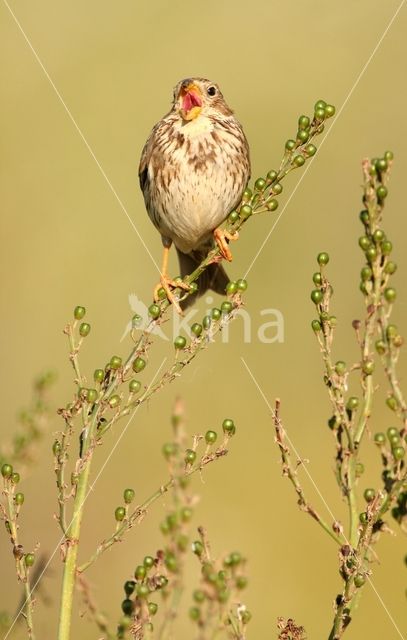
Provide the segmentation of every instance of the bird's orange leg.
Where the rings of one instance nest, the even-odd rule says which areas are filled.
[[[233,261],[232,260],[232,255],[228,245],[228,241],[234,241],[238,239],[238,232],[236,231],[232,234],[225,230],[218,228],[216,228],[213,233],[215,241],[219,248],[222,257],[229,262]]]
[[[183,315],[182,310],[171,289],[178,288],[188,290],[191,288],[186,284],[181,281],[175,281],[167,275],[170,246],[164,246],[164,248],[160,278],[160,283],[158,283],[154,289],[154,300],[156,301],[160,300],[159,291],[162,287],[164,289],[167,297],[171,304],[173,304],[175,308],[180,315]]]

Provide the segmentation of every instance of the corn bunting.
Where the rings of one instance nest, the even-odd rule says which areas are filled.
[[[230,212],[239,202],[250,176],[249,147],[242,127],[225,101],[218,85],[204,78],[189,78],[179,82],[175,87],[172,108],[154,127],[143,149],[139,170],[140,183],[149,216],[161,235],[164,251],[160,285],[156,288],[156,294],[161,285],[179,312],[180,308],[172,293],[171,288],[180,285],[171,280],[167,273],[169,250],[173,242],[177,250],[182,278],[192,272],[217,242],[223,259],[232,260],[228,244],[229,237],[218,228]],[[198,296],[211,289],[218,293],[224,293],[228,278],[224,269],[218,262],[213,262],[198,279]],[[195,296],[189,296],[182,304],[183,309],[191,303]]]

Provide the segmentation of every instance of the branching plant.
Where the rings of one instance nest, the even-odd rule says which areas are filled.
[[[229,418],[223,422],[224,441],[216,449],[211,431],[204,436],[207,448],[202,455],[197,452],[203,441],[201,436],[196,437],[191,447],[185,450],[182,469],[172,470],[169,480],[141,504],[132,509],[134,493],[130,488],[124,491],[124,505],[115,509],[116,529],[96,546],[94,553],[86,560],[79,562],[82,522],[90,486],[92,461],[104,442],[104,436],[122,419],[132,420],[137,408],[178,377],[189,363],[213,342],[215,338],[236,316],[243,303],[242,296],[248,283],[242,278],[227,284],[225,300],[199,322],[192,325],[188,338],[181,335],[174,339],[175,354],[169,366],[159,368],[148,382],[143,377],[154,343],[154,331],[168,319],[170,304],[164,289],[159,291],[159,300],[149,307],[149,324],[141,330],[139,316],[133,318],[131,335],[132,345],[125,357],[113,355],[105,366],[96,367],[91,377],[84,372],[80,359],[81,351],[91,331],[84,306],[77,306],[74,311],[74,318],[64,330],[69,342],[69,358],[74,370],[75,393],[66,406],[58,411],[63,421],[63,428],[56,434],[53,449],[58,501],[57,520],[62,533],[61,551],[63,568],[58,640],[68,640],[71,636],[74,588],[76,584],[100,628],[109,637],[122,637],[119,633],[111,636],[106,618],[99,616],[84,575],[86,569],[145,516],[151,504],[165,492],[171,489],[176,500],[185,499],[180,492],[181,482],[225,454],[229,437],[234,433],[234,423]],[[315,139],[324,129],[325,121],[335,114],[335,108],[320,99],[315,106],[314,117],[300,116],[295,138],[287,140],[279,169],[269,171],[266,176],[255,181],[253,190],[247,188],[238,207],[228,215],[226,222],[227,237],[236,239],[248,220],[258,214],[276,211],[284,177],[301,166],[316,153]],[[211,558],[204,530],[199,529],[204,552],[198,555],[210,570],[201,589],[206,595],[207,613],[197,617],[200,640],[225,633],[232,638],[244,638],[249,613],[239,605],[237,609],[229,599],[243,581],[242,563],[235,561],[221,570]],[[24,584],[26,596],[21,612],[26,619],[29,639],[34,640],[33,610],[34,605],[30,571],[36,555],[21,548],[18,536],[18,519],[22,502],[16,489],[19,477],[7,458],[2,467],[4,485],[2,514],[16,560],[17,577]],[[138,586],[152,588],[150,573],[145,582],[137,586],[135,599],[124,613],[133,615],[129,629],[135,638],[151,637],[150,620],[152,613],[145,605],[146,600],[139,600]],[[175,292],[176,299],[181,300],[197,291],[197,278],[213,261],[221,259],[219,248],[214,247],[195,271],[187,276]],[[174,618],[180,584],[176,578],[170,582],[174,590],[166,624],[158,638],[171,637],[171,622]],[[169,571],[169,557],[179,562],[173,539],[162,557],[156,556],[153,566],[161,570],[161,564]],[[209,585],[216,572],[216,584]],[[203,623],[203,615],[210,617]]]
[[[351,620],[363,587],[372,574],[372,567],[377,558],[374,548],[381,534],[390,531],[389,516],[395,518],[405,530],[406,513],[407,477],[405,459],[405,446],[407,431],[407,408],[397,373],[397,364],[403,340],[396,326],[390,323],[396,292],[390,281],[397,268],[391,257],[393,247],[382,228],[383,210],[388,191],[387,184],[393,157],[392,152],[385,152],[384,157],[363,162],[363,209],[359,215],[364,231],[358,242],[364,254],[360,287],[365,303],[365,314],[363,320],[354,320],[352,324],[360,352],[360,359],[348,367],[343,360],[334,361],[332,352],[337,320],[331,313],[331,301],[333,290],[325,272],[329,259],[328,253],[319,253],[318,258],[319,270],[312,276],[315,288],[310,295],[319,316],[312,323],[324,364],[324,380],[333,410],[327,424],[334,438],[336,479],[342,496],[348,506],[348,520],[346,525],[337,522],[327,523],[308,501],[302,488],[298,473],[302,460],[293,461],[293,453],[285,435],[280,416],[280,401],[276,402],[274,417],[277,444],[280,451],[284,475],[289,478],[296,491],[300,508],[310,515],[335,542],[339,549],[339,570],[343,588],[335,600],[335,614],[329,640],[337,640],[342,637]],[[381,392],[375,380],[377,364],[381,364],[388,382],[388,388],[384,399],[393,416],[391,422],[399,421],[399,426],[390,426],[386,432],[374,433],[373,442],[380,452],[383,470],[376,486],[361,488],[364,468],[361,458],[364,449],[372,439],[368,429],[374,394]],[[360,396],[350,394],[348,389],[353,377],[359,378]]]

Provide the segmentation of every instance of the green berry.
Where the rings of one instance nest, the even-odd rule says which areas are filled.
[[[159,305],[155,304],[151,304],[148,309],[148,313],[151,318],[153,319],[157,319],[160,315],[160,310],[161,312]]]
[[[315,103],[314,108],[315,111],[319,109],[325,109],[327,106],[327,102],[321,99]]]
[[[90,388],[92,389],[88,389],[86,395],[86,401],[89,403],[93,404],[97,399],[99,394],[98,393],[96,389]]]
[[[53,444],[52,450],[54,455],[57,456],[61,453],[62,449],[61,443],[57,440],[55,440]]]
[[[357,409],[359,402],[357,397],[350,397],[347,402],[346,407],[349,411],[353,411]]]
[[[295,140],[289,139],[286,142],[285,147],[287,151],[291,151],[295,148],[296,144]]]
[[[23,493],[19,492],[20,493],[16,493],[15,498],[15,503],[19,506],[21,506],[24,502],[25,497]]]
[[[392,437],[399,436],[399,430],[395,427],[389,427],[387,430],[387,435],[390,441]]]
[[[245,589],[248,583],[248,582],[247,578],[244,576],[238,576],[236,579],[236,588],[240,590]]]
[[[276,179],[278,175],[277,171],[274,170],[270,170],[267,175],[267,181],[270,183],[274,182]]]
[[[254,188],[259,191],[263,191],[265,189],[266,185],[266,180],[262,178],[258,178],[255,183]]]
[[[296,167],[300,167],[304,165],[305,161],[305,159],[303,155],[299,154],[294,157],[292,162]]]
[[[361,273],[361,277],[362,281],[367,281],[371,279],[373,275],[372,269],[368,266],[366,266],[362,268]]]
[[[391,395],[392,396],[387,397],[386,402],[387,406],[393,411],[396,411],[398,407],[398,403],[395,397]]]
[[[320,331],[322,328],[319,320],[315,319],[311,322],[311,324],[312,330],[316,333]]]
[[[371,360],[366,360],[363,364],[362,370],[365,375],[370,375],[373,373],[374,369],[374,362]]]
[[[195,555],[200,556],[201,556],[204,550],[203,544],[198,540],[197,540],[192,543],[192,551]]]
[[[342,376],[345,374],[346,370],[346,366],[345,362],[341,361],[337,361],[335,365],[335,370],[338,375]]]
[[[381,185],[377,188],[376,193],[377,197],[379,201],[383,200],[387,197],[388,193],[388,192],[387,188],[383,185]]]
[[[213,308],[211,311],[211,318],[215,321],[219,320],[221,316],[221,312],[220,309],[216,308]]]
[[[144,579],[146,575],[146,568],[143,563],[143,565],[138,565],[135,570],[134,577],[135,575],[136,580],[144,580]]]
[[[397,264],[391,261],[389,261],[385,266],[384,270],[386,274],[391,275],[392,275],[396,272],[397,268]]]
[[[246,280],[241,278],[237,280],[236,284],[239,291],[246,291],[248,287],[248,284]]]
[[[355,466],[355,473],[357,478],[361,477],[365,470],[364,464],[360,462],[358,462]]]
[[[360,220],[363,224],[368,225],[370,219],[368,210],[362,210],[359,215]]]
[[[146,361],[141,357],[136,357],[132,365],[133,371],[137,373],[141,372],[145,367],[146,365]]]
[[[390,444],[392,448],[396,447],[400,442],[400,438],[399,435],[394,435],[389,438]]]
[[[194,323],[191,327],[191,332],[197,337],[199,337],[201,335],[202,331],[203,328],[201,324],[197,323]]]
[[[391,287],[387,287],[384,292],[384,296],[387,302],[391,304],[392,303],[395,301],[397,295],[395,289]]]
[[[323,292],[318,289],[316,289],[311,292],[311,299],[314,304],[317,305],[321,303],[323,299]]]
[[[148,605],[148,610],[149,614],[153,616],[157,613],[158,609],[158,605],[157,604],[153,602],[149,602]]]
[[[367,488],[364,492],[364,498],[366,501],[367,502],[371,502],[375,497],[375,490],[372,488]]]
[[[235,210],[231,212],[228,217],[229,222],[233,224],[234,223],[239,219],[239,212]]]
[[[186,340],[185,337],[181,336],[177,336],[174,340],[174,345],[177,350],[181,350],[185,348],[186,344]]]
[[[121,522],[125,518],[126,512],[125,508],[121,506],[115,509],[115,518],[117,522]]]
[[[187,449],[185,453],[185,463],[188,464],[192,464],[195,462],[197,455],[195,451],[191,449]]]
[[[317,150],[316,146],[312,144],[308,144],[305,149],[305,151],[306,155],[310,157],[314,156]]]
[[[129,383],[129,389],[130,393],[138,393],[141,387],[141,382],[135,379],[131,379]]]
[[[205,435],[205,440],[207,444],[213,444],[216,442],[217,438],[217,433],[215,432],[216,431],[208,430]]]
[[[231,436],[235,434],[236,428],[233,420],[231,419],[225,419],[222,424],[222,426],[223,432],[227,435]]]
[[[221,305],[221,310],[222,314],[226,315],[230,313],[233,309],[233,304],[229,301],[223,301]]]
[[[366,251],[371,245],[371,243],[368,237],[366,236],[361,236],[358,241],[360,248],[364,251]]]
[[[373,246],[369,246],[371,247],[368,247],[365,253],[366,257],[369,262],[373,262],[377,257],[377,251],[375,247]]]
[[[316,120],[323,121],[325,118],[325,109],[321,108],[317,109],[316,109],[314,114]]]
[[[163,445],[162,451],[165,458],[168,459],[175,455],[177,451],[177,447],[175,443],[167,443]]]
[[[266,205],[267,210],[274,212],[278,207],[279,202],[275,199],[273,198],[269,200],[267,200]]]
[[[325,114],[326,118],[328,118],[332,117],[335,113],[336,110],[334,105],[329,105],[328,103],[325,108]]]
[[[380,244],[385,238],[385,235],[382,229],[376,229],[373,234],[373,239],[376,243]]]
[[[232,281],[230,281],[226,286],[225,291],[227,295],[232,295],[236,293],[238,289],[237,287],[237,283]]]
[[[91,327],[91,325],[87,323],[81,323],[80,327],[79,328],[79,332],[82,337],[86,337],[90,333]]]
[[[376,350],[379,355],[383,355],[386,351],[386,345],[384,341],[382,340],[377,340],[375,344],[375,346]]]
[[[197,607],[191,607],[189,610],[189,615],[192,621],[198,621],[200,618],[200,609]]]
[[[134,499],[135,495],[135,491],[133,489],[129,488],[126,488],[123,493],[124,501],[126,504],[130,504]]]
[[[76,320],[80,320],[85,316],[86,312],[86,311],[85,307],[80,306],[76,306],[74,310],[74,317]]]
[[[181,520],[184,522],[189,522],[191,519],[193,514],[193,510],[189,507],[183,507],[181,510],[180,514],[181,516]]]
[[[240,212],[240,216],[244,219],[245,219],[249,218],[252,214],[252,208],[250,205],[246,204],[245,204],[241,207]]]
[[[392,451],[394,459],[398,461],[402,460],[405,454],[405,450],[404,447],[400,446],[394,447]]]
[[[252,192],[250,188],[248,187],[246,187],[245,191],[244,191],[242,199],[246,201],[250,200],[252,196]]]
[[[108,403],[111,408],[115,408],[118,407],[121,401],[121,399],[119,395],[115,394],[109,398]]]
[[[133,601],[130,599],[126,599],[122,601],[121,606],[122,610],[124,614],[129,616],[132,614],[133,610]]]
[[[392,324],[389,324],[386,330],[386,336],[389,341],[393,340],[398,334],[397,326]]]
[[[95,369],[93,377],[94,377],[94,381],[99,383],[103,381],[105,374],[104,370],[100,369]]]
[[[26,567],[31,567],[34,565],[35,559],[35,555],[32,553],[28,553],[24,555],[24,560]]]
[[[109,363],[110,369],[115,370],[117,370],[121,367],[122,363],[122,358],[118,356],[112,356]]]
[[[387,170],[388,166],[387,162],[385,158],[380,158],[376,161],[375,166],[376,170],[380,172],[383,172]]]
[[[317,257],[317,261],[320,266],[324,266],[324,265],[328,264],[329,260],[329,254],[325,252],[320,252]]]
[[[150,556],[146,556],[143,561],[143,563],[147,570],[153,567],[155,563],[154,560],[154,558]]]
[[[366,580],[364,576],[364,575],[359,573],[359,574],[356,575],[354,579],[354,583],[357,588],[360,588],[365,584]]]
[[[381,432],[377,432],[374,436],[374,443],[380,446],[384,444],[385,442],[385,434]]]
[[[194,598],[195,602],[200,603],[204,602],[206,597],[205,592],[199,589],[198,589],[193,592],[193,600]]]
[[[13,472],[13,468],[11,464],[6,463],[2,465],[1,471],[3,478],[7,479],[10,478]]]
[[[241,613],[241,619],[243,624],[245,625],[249,623],[251,619],[252,615],[250,611],[246,609],[244,609]]]
[[[302,115],[299,117],[298,124],[299,129],[303,129],[303,130],[307,129],[310,125],[310,119],[309,117],[305,115]]]
[[[359,520],[361,524],[367,524],[368,520],[368,517],[366,512],[361,512],[359,516]]]
[[[301,145],[306,143],[308,141],[309,137],[309,131],[308,131],[304,129],[299,129],[297,133],[297,139],[301,144]]]
[[[272,190],[273,194],[275,195],[279,195],[282,193],[283,189],[281,183],[277,183],[273,185]]]
[[[127,581],[126,581],[124,585],[124,590],[127,596],[131,595],[133,593],[135,586],[135,581],[131,580]]]
[[[313,281],[316,286],[318,286],[322,285],[322,274],[319,272],[315,272],[313,275]]]
[[[381,251],[383,255],[387,256],[391,254],[393,247],[392,242],[388,240],[384,240],[381,244]]]
[[[202,321],[202,325],[205,330],[207,330],[210,328],[212,321],[212,320],[211,316],[207,315],[205,316],[204,316]]]

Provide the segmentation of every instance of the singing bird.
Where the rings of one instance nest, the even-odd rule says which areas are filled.
[[[172,292],[173,287],[178,286],[167,274],[169,249],[174,242],[178,255],[182,279],[193,271],[216,243],[220,247],[221,256],[228,261],[232,259],[228,244],[229,236],[219,228],[231,210],[237,207],[250,176],[249,146],[241,125],[226,102],[217,84],[206,79],[197,77],[181,80],[174,89],[172,108],[154,127],[142,151],[139,169],[140,184],[149,216],[161,235],[164,250],[160,283],[155,290],[155,298],[161,285],[180,313],[180,307]],[[214,261],[199,278],[197,295],[202,295],[209,289],[222,294],[229,279],[219,261]],[[184,309],[193,302],[195,296],[190,295],[181,305]]]

